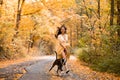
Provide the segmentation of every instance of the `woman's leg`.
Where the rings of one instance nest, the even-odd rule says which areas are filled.
[[[62,56],[64,60],[64,66],[63,64],[65,72],[66,73],[70,72],[69,71],[67,64],[67,58],[66,54],[67,56],[67,51],[64,50],[62,53]]]
[[[62,51],[62,55],[63,59],[66,59],[66,55],[64,51]]]

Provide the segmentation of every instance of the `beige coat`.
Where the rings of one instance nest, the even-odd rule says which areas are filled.
[[[64,50],[64,48],[65,46],[67,51],[66,56],[68,60],[70,56],[70,46],[68,42],[68,35],[66,34],[62,35],[61,33],[59,36],[58,34],[58,38],[56,46],[57,57],[58,59],[62,58],[62,53]]]

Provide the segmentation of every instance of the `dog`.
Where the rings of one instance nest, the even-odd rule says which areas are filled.
[[[52,70],[55,65],[57,65],[58,69],[57,67],[57,74],[59,70],[62,71],[64,70],[62,68],[64,67],[62,66],[66,64],[66,61],[65,60],[61,58],[62,59],[57,59],[57,52],[55,50],[56,55],[56,59],[53,63],[53,64],[49,70],[49,72]]]

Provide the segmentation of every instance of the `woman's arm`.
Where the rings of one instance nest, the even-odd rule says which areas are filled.
[[[67,43],[68,41],[68,35],[66,33],[65,39]]]
[[[66,46],[70,46],[70,45],[68,41],[68,36],[67,33],[65,37],[66,43],[65,44]]]

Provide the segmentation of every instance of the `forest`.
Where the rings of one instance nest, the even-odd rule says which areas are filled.
[[[112,73],[119,75],[120,75],[120,0],[0,0],[0,62],[2,61],[18,59],[29,56],[33,56],[52,55],[54,52],[54,44],[55,46],[54,38],[57,28],[64,24],[67,28],[67,33],[69,38],[69,42],[71,47],[71,55],[75,55],[81,62],[87,63],[87,66],[96,71]]]

